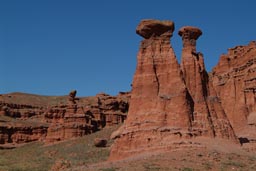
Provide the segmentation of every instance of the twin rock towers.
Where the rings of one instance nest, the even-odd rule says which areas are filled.
[[[201,30],[195,27],[187,26],[181,28],[178,33],[182,38],[183,44],[181,64],[178,63],[173,49],[170,43],[170,38],[172,37],[174,29],[174,23],[171,21],[147,20],[142,20],[136,29],[136,33],[143,37],[138,54],[136,71],[133,80],[129,112],[127,119],[122,127],[115,133],[116,139],[111,149],[110,160],[115,160],[119,159],[143,152],[149,152],[153,150],[161,150],[174,149],[182,147],[199,146],[201,144],[195,141],[200,137],[229,139],[234,142],[238,141],[213,87],[211,79],[205,69],[204,60],[202,54],[196,51],[196,41],[202,34]]]

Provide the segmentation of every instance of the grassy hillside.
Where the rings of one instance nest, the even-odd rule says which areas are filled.
[[[102,130],[93,134],[83,137],[70,140],[56,144],[52,145],[45,145],[42,143],[34,142],[36,143],[29,143],[21,147],[14,149],[4,150],[0,150],[0,171],[47,171],[52,169],[59,170],[63,170],[74,167],[85,166],[85,165],[100,162],[106,160],[109,154],[111,142],[109,142],[108,147],[104,148],[100,148],[94,147],[93,142],[95,138],[108,138],[113,131],[119,127],[117,126],[109,128],[105,128]]]
[[[64,96],[47,96],[31,94],[23,93],[16,92],[16,93],[5,94],[1,94],[0,97],[0,101],[17,104],[28,104],[33,106],[37,106],[44,107],[57,105],[61,103],[64,104],[66,104],[68,99],[68,95]],[[96,99],[93,95],[92,97],[81,97],[79,101],[79,103],[88,104],[93,103],[97,100]]]
[[[16,149],[0,150],[0,171],[70,171],[140,171],[196,171],[205,170],[224,171],[228,170],[247,171],[256,171],[256,152],[247,152],[238,146],[235,146],[227,144],[221,144],[220,142],[216,141],[209,142],[209,147],[204,148],[180,149],[173,151],[158,153],[152,153],[140,155],[135,157],[116,162],[106,162],[109,155],[111,142],[108,143],[108,147],[104,148],[96,148],[93,144],[94,139],[99,137],[104,138],[108,138],[114,130],[118,129],[118,126],[105,128],[103,130],[87,136],[66,141],[51,145],[45,145],[42,143],[30,143]]]

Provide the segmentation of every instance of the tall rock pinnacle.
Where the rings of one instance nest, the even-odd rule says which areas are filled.
[[[140,151],[156,149],[162,144],[161,147],[170,143],[169,139],[161,140],[169,134],[169,138],[179,136],[182,134],[186,135],[191,127],[191,110],[192,106],[189,95],[183,80],[181,71],[173,50],[170,43],[170,39],[174,30],[174,23],[171,21],[147,20],[142,20],[135,31],[140,35],[145,38],[141,43],[139,52],[137,58],[137,66],[132,85],[132,93],[130,101],[130,105],[127,119],[124,126],[120,131],[122,135],[121,138],[117,139],[111,151],[110,159],[113,160],[125,157],[133,154],[133,151]]]
[[[181,67],[185,80],[187,86],[193,98],[195,98],[197,90],[196,88],[198,88],[196,84],[201,84],[203,83],[198,83],[203,81],[205,82],[206,81],[201,79],[205,79],[203,74],[205,74],[204,61],[201,53],[197,53],[196,50],[196,40],[202,35],[202,31],[198,28],[190,26],[185,26],[180,29],[178,33],[182,38],[183,44],[182,54],[181,63]],[[200,89],[199,92],[203,92]],[[201,87],[203,86],[198,85]],[[197,73],[199,74],[194,74]],[[198,77],[200,78],[195,78]]]
[[[188,93],[181,75],[181,71],[173,50],[170,43],[170,39],[174,30],[174,24],[172,21],[144,20],[137,26],[136,32],[140,35],[145,38],[141,43],[140,49],[138,55],[138,62],[136,71],[133,82],[132,95],[130,109],[130,116],[127,120],[128,123],[137,122],[144,124],[145,120],[153,120],[145,125],[157,126],[170,125],[174,127],[189,127],[190,119],[188,102],[186,101]],[[173,112],[174,109],[177,112]]]
[[[204,80],[204,75],[201,74],[204,69],[203,61],[197,60],[197,56],[193,56],[195,52],[195,41],[202,33],[197,28],[192,28],[193,32],[189,29],[180,30],[180,34],[183,35],[184,45],[187,53],[183,53],[183,56],[187,54],[187,58],[193,58],[188,62],[184,61],[183,67],[184,71],[181,70],[170,42],[174,29],[174,23],[171,21],[147,20],[141,21],[136,30],[136,33],[143,37],[137,57],[137,65],[135,74],[133,79],[130,103],[127,119],[122,127],[114,134],[117,138],[111,149],[110,160],[115,160],[130,156],[138,153],[162,149],[169,149],[178,148],[181,141],[188,140],[182,146],[191,146],[192,142],[192,137],[203,136],[213,137],[218,136],[235,140],[235,137],[231,127],[226,123],[220,125],[217,118],[217,113],[215,118],[211,118],[210,110],[215,110],[212,106],[208,107],[206,100],[208,95],[208,89],[204,88],[209,85]],[[183,72],[189,67],[195,71],[196,76],[192,77],[192,73],[188,71],[186,76]],[[227,129],[221,133],[216,133],[215,128],[223,126]],[[198,66],[186,66],[196,62]],[[191,90],[200,91],[194,95]],[[225,120],[225,114],[222,118]],[[189,80],[195,78],[194,80]]]
[[[193,107],[192,124],[193,130],[200,131],[202,135],[206,136],[215,137],[227,137],[225,138],[233,137],[233,131],[218,97],[212,85],[212,81],[209,81],[209,76],[205,69],[204,61],[202,53],[196,51],[196,40],[202,35],[202,31],[198,28],[190,26],[184,26],[179,30],[178,34],[182,37],[183,45],[181,60],[181,68],[185,82],[185,83],[192,98],[194,106]],[[221,131],[222,126],[226,128],[227,132],[225,133]]]
[[[204,61],[202,54],[196,51],[196,40],[202,35],[202,31],[198,28],[190,26],[184,26],[179,30],[178,34],[182,37],[183,45],[181,60],[181,68],[185,81],[185,83],[192,98],[194,102],[194,112],[193,110],[194,127],[199,128],[197,129],[203,130],[203,134],[207,134],[214,137],[214,131],[210,129],[212,120],[209,116],[208,118],[209,109],[206,102],[206,97],[208,96],[207,73],[205,70]]]

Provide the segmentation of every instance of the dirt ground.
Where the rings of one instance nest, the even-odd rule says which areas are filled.
[[[82,166],[75,168],[69,169],[78,171],[82,170],[91,171],[157,171],[194,171],[199,170],[228,171],[228,170],[235,171],[256,171],[256,151],[252,151],[250,147],[242,146],[239,144],[229,143],[226,141],[214,139],[203,139],[200,141],[204,143],[204,147],[200,148],[196,148],[178,149],[174,151],[166,151],[153,152],[136,156],[113,162],[104,162],[88,165]]]

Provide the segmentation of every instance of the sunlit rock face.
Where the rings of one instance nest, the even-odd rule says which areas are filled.
[[[117,131],[119,135],[114,144],[111,151],[110,160],[116,160],[143,152],[148,152],[154,150],[173,149],[183,147],[198,146],[189,140],[195,137],[204,136],[212,138],[217,137],[228,139],[236,141],[235,135],[228,121],[217,96],[209,84],[209,79],[204,67],[203,58],[201,54],[196,52],[196,40],[202,33],[198,28],[192,27],[185,27],[180,30],[179,33],[183,40],[182,61],[181,68],[178,63],[174,52],[170,42],[174,29],[174,23],[171,21],[147,20],[142,20],[136,29],[136,33],[144,38],[141,43],[137,58],[137,68],[133,79],[130,106],[127,119],[124,125]]]
[[[55,142],[83,136],[93,133],[100,130],[105,127],[109,127],[118,124],[123,123],[126,118],[129,105],[130,93],[128,92],[121,92],[116,96],[111,96],[104,93],[100,93],[95,96],[77,98],[75,89],[69,93],[69,96],[43,96],[20,93],[15,93],[0,95],[0,148],[11,148],[33,141],[42,141],[48,143],[53,143]]]
[[[239,138],[246,138],[252,142],[256,142],[256,90],[256,42],[252,40],[248,45],[242,46],[238,46],[229,49],[227,54],[223,54],[220,59],[216,67],[213,69],[212,74],[213,86],[221,100],[224,109],[236,133]]]

